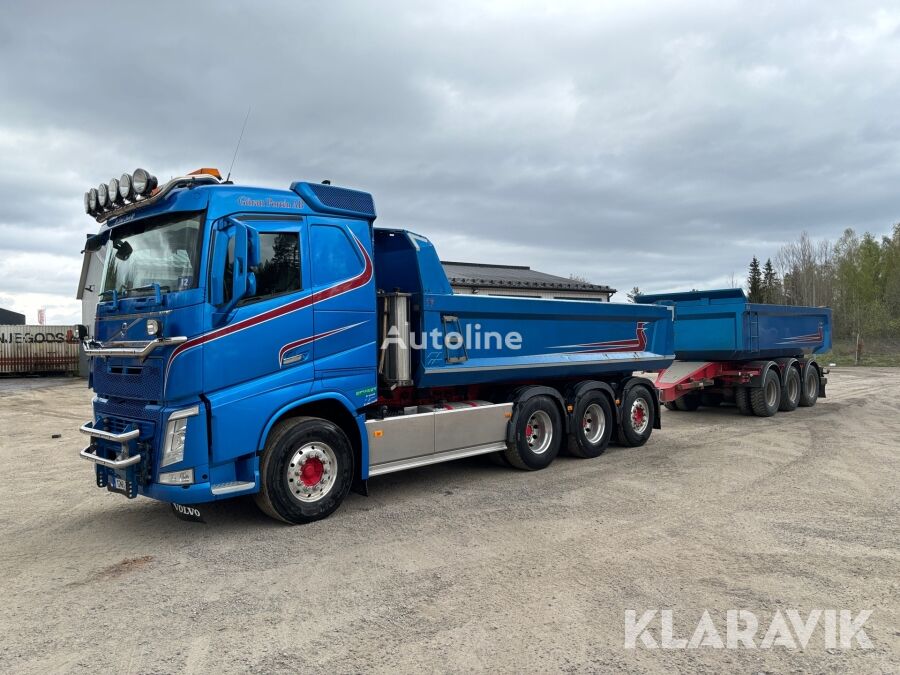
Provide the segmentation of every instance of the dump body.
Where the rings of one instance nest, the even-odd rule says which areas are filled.
[[[411,354],[413,381],[417,388],[495,383],[520,380],[539,381],[573,377],[595,377],[638,370],[656,370],[668,366],[674,358],[671,310],[665,307],[617,303],[461,295],[454,295],[432,244],[425,238],[404,230],[375,229],[375,275],[379,289],[398,291],[411,297],[410,330],[428,340]],[[445,339],[451,333],[460,337],[452,342]]]
[[[794,356],[827,352],[831,347],[831,309],[824,307],[802,307],[749,303],[742,289],[717,290],[643,295],[638,298],[640,302],[673,307],[675,324],[675,355],[680,360],[708,361],[725,360],[734,361]]]

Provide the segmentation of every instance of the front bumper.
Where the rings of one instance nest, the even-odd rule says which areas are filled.
[[[168,503],[193,504],[215,501],[245,494],[252,494],[258,490],[258,458],[255,454],[213,467],[209,463],[206,423],[189,425],[184,460],[160,469],[157,465],[159,452],[154,450],[164,443],[167,420],[182,407],[174,410],[155,410],[145,419],[137,418],[131,419],[105,414],[104,403],[96,403],[98,421],[82,424],[80,431],[91,438],[91,444],[80,452],[80,456],[94,465],[97,486],[124,495],[130,499],[141,495]],[[195,482],[189,485],[159,483],[160,472],[180,471],[193,468]]]

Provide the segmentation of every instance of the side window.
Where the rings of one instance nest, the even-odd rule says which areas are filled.
[[[259,233],[260,253],[259,265],[256,271],[256,294],[247,297],[245,301],[257,300],[293,292],[301,289],[301,280],[299,246],[299,234],[295,232]]]
[[[345,280],[354,277],[362,271],[364,264],[357,247],[350,239],[345,231],[339,227],[321,224],[315,224],[310,229],[310,244],[312,260],[312,277],[315,287]]]

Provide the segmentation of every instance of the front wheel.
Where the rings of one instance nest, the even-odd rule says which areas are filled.
[[[338,508],[351,487],[353,472],[353,452],[347,436],[336,424],[320,418],[299,417],[282,421],[271,432],[260,460],[261,491],[255,496],[257,505],[269,516],[293,524],[301,524],[325,518]]]
[[[623,415],[618,435],[618,440],[621,445],[628,447],[636,447],[643,446],[650,437],[655,420],[655,412],[650,391],[645,386],[636,386],[628,391],[622,407]]]

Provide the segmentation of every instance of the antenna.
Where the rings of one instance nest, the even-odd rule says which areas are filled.
[[[248,104],[248,110],[244,120],[237,144],[234,152],[232,160],[225,182],[227,183],[229,182],[232,171],[236,158],[242,139],[251,110],[251,106]]]

